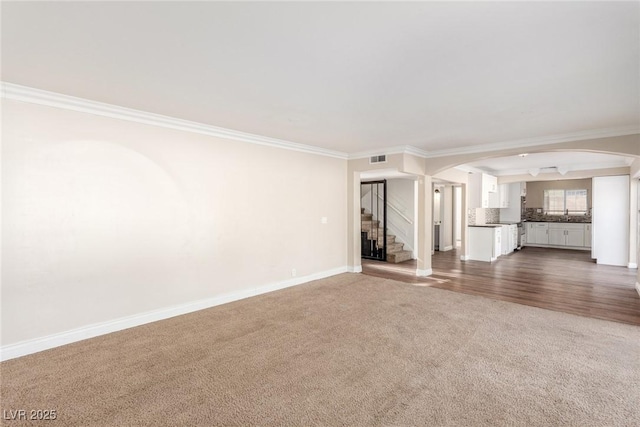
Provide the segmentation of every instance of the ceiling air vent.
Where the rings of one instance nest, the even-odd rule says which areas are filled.
[[[386,155],[377,155],[379,156],[374,156],[370,157],[370,164],[379,163],[386,163]]]

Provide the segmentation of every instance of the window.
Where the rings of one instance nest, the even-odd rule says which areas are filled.
[[[587,189],[579,189],[577,190],[544,190],[544,212],[549,215],[585,215],[588,209],[587,202]]]

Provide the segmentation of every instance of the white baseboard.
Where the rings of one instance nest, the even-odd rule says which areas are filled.
[[[454,247],[451,245],[447,246],[445,246],[443,250],[444,251],[448,251],[453,250]]]
[[[345,266],[262,286],[215,297],[151,311],[82,327],[67,331],[0,347],[0,361],[4,361],[106,334],[185,314],[274,291],[347,272],[349,268]]]
[[[469,259],[469,255],[461,255],[460,258],[461,261],[468,261]]]
[[[348,266],[347,268],[347,272],[352,273],[361,273],[362,271],[362,266],[360,265],[358,266]]]
[[[635,287],[639,295],[640,295],[640,283],[636,282],[636,283]]]
[[[631,269],[636,269],[638,268],[638,264],[636,263],[628,263],[628,268]]]
[[[426,277],[432,275],[433,271],[432,269],[427,269],[423,270],[419,269],[416,269],[416,276],[421,277]]]

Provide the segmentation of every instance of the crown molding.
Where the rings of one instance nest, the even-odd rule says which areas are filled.
[[[238,131],[175,118],[100,102],[85,99],[47,91],[5,82],[1,82],[1,98],[64,109],[101,116],[194,133],[215,137],[240,141],[255,144],[342,159],[348,159],[347,153],[304,144]]]
[[[582,140],[640,134],[640,126],[627,126],[614,128],[598,129],[540,137],[440,150],[428,151],[408,145],[362,151],[349,154],[344,152],[238,131],[123,107],[5,82],[0,82],[2,98],[59,108],[177,130],[295,151],[348,160],[367,158],[376,155],[407,154],[425,158],[432,158],[466,154],[472,154],[518,148],[526,148]]]
[[[611,128],[594,129],[576,132],[539,137],[485,144],[450,149],[429,151],[425,157],[430,158],[466,154],[472,154],[520,148],[527,148],[544,145],[549,145],[584,140],[640,134],[640,127],[634,125]]]
[[[347,156],[349,160],[366,158],[377,155],[404,154],[409,154],[424,158],[432,158],[468,154],[474,154],[504,150],[510,149],[527,148],[544,145],[560,144],[560,143],[584,140],[640,134],[640,127],[635,126],[625,126],[613,128],[597,129],[555,135],[492,143],[441,150],[427,151],[421,149],[413,146],[397,146],[386,149],[383,148],[351,153]]]

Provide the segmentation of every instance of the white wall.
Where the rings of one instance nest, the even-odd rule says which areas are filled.
[[[299,277],[346,268],[346,181],[347,160],[222,139],[49,107],[3,100],[2,213],[2,346],[9,345],[120,318],[291,280],[293,268]],[[329,223],[321,224],[320,217],[327,217]],[[254,206],[270,206],[256,211]]]
[[[460,186],[456,186],[453,188],[454,194],[454,227],[453,234],[454,246],[458,246],[459,242],[461,241],[462,227],[462,189]]]
[[[592,256],[600,264],[627,266],[629,258],[629,246],[630,232],[629,227],[630,213],[629,208],[630,188],[629,175],[624,176],[594,177],[592,184],[593,192],[592,201],[593,205],[592,218]]]
[[[453,191],[453,187],[450,185],[446,185],[441,190],[441,209],[442,215],[441,215],[440,238],[440,251],[445,251],[452,250],[454,247],[453,233],[454,217],[453,210],[454,206]]]

